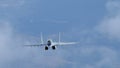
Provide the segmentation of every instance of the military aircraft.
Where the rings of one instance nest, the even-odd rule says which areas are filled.
[[[61,42],[60,36],[60,32],[59,35],[59,41],[57,42],[53,42],[52,39],[47,40],[46,44],[45,42],[44,44],[42,33],[41,34],[41,43],[37,45],[24,45],[27,46],[45,46],[45,50],[49,50],[47,49],[52,48],[54,50],[55,50],[57,46],[70,45],[76,44],[78,42]]]

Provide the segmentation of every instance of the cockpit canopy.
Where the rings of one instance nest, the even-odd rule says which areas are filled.
[[[50,46],[52,45],[52,40],[50,38],[47,42],[47,45]]]

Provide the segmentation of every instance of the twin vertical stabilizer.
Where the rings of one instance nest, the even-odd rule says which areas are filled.
[[[60,31],[59,34],[59,44],[61,39]]]
[[[45,43],[43,41],[43,36],[41,32],[41,44]]]

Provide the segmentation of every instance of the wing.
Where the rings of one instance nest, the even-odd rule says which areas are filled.
[[[46,44],[40,44],[36,45],[23,45],[26,46],[31,46],[32,48],[32,46],[36,47],[37,45],[37,47],[42,46],[46,46]]]
[[[59,43],[55,43],[56,46],[63,45],[70,45],[77,44],[77,42],[61,42]]]

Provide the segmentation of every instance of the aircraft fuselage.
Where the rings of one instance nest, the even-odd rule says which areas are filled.
[[[50,48],[51,46],[54,51],[56,48],[55,44],[54,46],[52,40],[48,40],[47,42],[47,46],[45,46],[45,50],[48,50],[49,46]]]
[[[52,40],[48,40],[47,42],[47,46],[51,46],[52,44]]]

